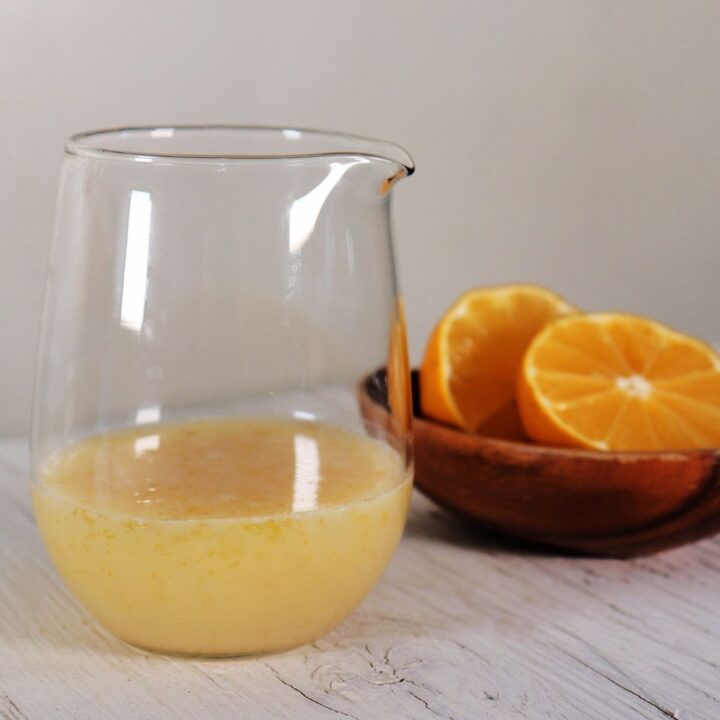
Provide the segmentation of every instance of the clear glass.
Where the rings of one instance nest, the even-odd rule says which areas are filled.
[[[118,129],[77,135],[66,144],[42,325],[32,427],[33,495],[37,520],[48,550],[69,587],[105,627],[129,643],[165,653],[231,655],[273,651],[313,641],[351,611],[376,583],[402,534],[412,481],[409,374],[402,304],[398,293],[389,218],[391,187],[414,170],[410,156],[392,144],[350,136],[292,129],[224,127]],[[390,414],[375,415],[366,399],[369,376],[386,366]]]

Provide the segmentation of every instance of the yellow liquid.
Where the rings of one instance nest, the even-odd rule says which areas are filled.
[[[141,427],[95,436],[65,448],[42,467],[33,493],[37,522],[53,560],[69,586],[106,628],[130,643],[163,652],[220,655],[259,653],[297,646],[316,639],[351,611],[377,582],[401,535],[412,485],[400,456],[382,443],[329,425],[311,422],[272,420],[221,420]]]

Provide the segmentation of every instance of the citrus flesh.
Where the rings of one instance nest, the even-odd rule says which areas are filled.
[[[539,332],[527,349],[517,381],[517,400],[524,428],[532,439],[544,444],[605,450],[664,450],[720,447],[720,356],[705,343],[643,317],[621,313],[599,313],[572,316],[556,320]]]
[[[503,436],[516,436],[523,433],[515,405],[516,380],[525,350],[535,335],[549,322],[558,317],[576,311],[563,298],[551,291],[535,285],[508,285],[470,290],[463,294],[446,313],[435,328],[428,343],[420,372],[421,406],[425,416],[470,431]]]

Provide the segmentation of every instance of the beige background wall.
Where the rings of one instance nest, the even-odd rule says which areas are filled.
[[[395,225],[401,276],[407,300],[413,356],[417,359],[432,322],[461,289],[474,285],[527,279],[551,285],[588,308],[624,308],[653,315],[715,341],[720,340],[720,303],[716,289],[720,254],[720,6],[717,0],[486,0],[431,2],[416,0],[298,0],[294,2],[159,0],[1,0],[0,17],[0,433],[21,433],[27,427],[38,317],[62,140],[74,130],[120,124],[219,122],[287,124],[348,130],[399,141],[415,155],[419,173],[396,190]]]

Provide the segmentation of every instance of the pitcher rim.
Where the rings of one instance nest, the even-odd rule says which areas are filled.
[[[172,124],[158,125],[121,126],[84,131],[71,135],[65,143],[65,154],[98,159],[108,159],[112,158],[129,161],[161,161],[218,163],[250,161],[280,161],[353,156],[387,161],[402,167],[408,177],[415,171],[414,159],[403,147],[395,143],[357,134],[311,128],[262,125],[219,124]],[[288,144],[305,136],[324,140],[331,149],[334,143],[345,143],[349,148],[312,152],[279,152],[247,153],[225,152],[216,153],[204,152],[149,152],[145,150],[120,149],[92,143],[105,136],[126,136],[130,134],[146,134],[154,140],[189,131],[206,133],[215,132],[239,132],[247,134],[265,132],[281,135]],[[353,144],[374,146],[373,151],[352,149]]]

